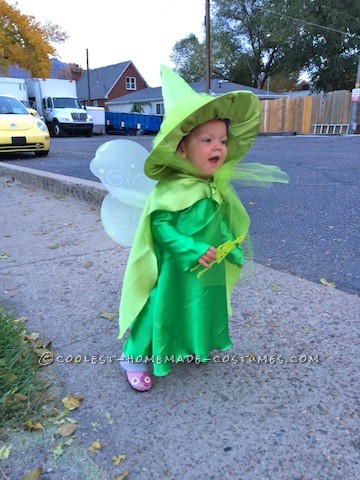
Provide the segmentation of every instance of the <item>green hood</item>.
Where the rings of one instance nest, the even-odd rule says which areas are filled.
[[[253,93],[246,91],[231,92],[220,96],[215,96],[207,94],[198,94],[180,77],[170,69],[163,65],[161,69],[162,83],[162,89],[165,113],[161,128],[154,140],[152,149],[145,163],[144,170],[146,175],[152,179],[159,180],[175,170],[194,175],[194,168],[179,155],[176,150],[182,138],[190,133],[193,128],[215,118],[228,119],[230,123],[228,134],[227,148],[228,152],[225,162],[233,166],[243,158],[251,147],[257,134],[261,119],[262,110],[260,101]]]

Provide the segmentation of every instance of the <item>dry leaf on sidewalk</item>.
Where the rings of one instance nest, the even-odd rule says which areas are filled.
[[[0,448],[0,460],[5,460],[9,458],[12,446],[12,445],[9,446],[3,445]]]
[[[62,399],[62,404],[63,402],[64,407],[70,410],[75,410],[73,409],[79,408],[81,400],[83,399],[83,397],[79,395],[68,395]]]
[[[336,288],[336,286],[333,282],[329,282],[324,278],[323,277],[319,279],[322,284],[331,288]]]
[[[103,319],[104,318],[111,320],[117,317],[118,317],[118,313],[111,313],[107,312],[104,312],[100,313],[100,315]]]
[[[38,468],[26,475],[20,478],[19,480],[37,480],[39,479],[41,474],[43,470],[43,468],[42,467],[38,467]]]
[[[98,440],[92,443],[88,450],[91,452],[98,453],[102,447],[102,443]]]
[[[31,420],[30,420],[24,423],[24,425],[25,429],[30,430],[39,430],[44,428],[44,426],[39,422],[34,422]]]
[[[126,455],[116,455],[118,456],[114,456],[112,459],[115,466],[118,466],[122,461],[126,459]]]
[[[129,475],[130,471],[128,470],[125,471],[114,477],[113,478],[112,480],[123,480]]]
[[[77,428],[77,425],[73,423],[66,422],[60,426],[57,430],[57,433],[62,436],[69,436],[73,434]]]

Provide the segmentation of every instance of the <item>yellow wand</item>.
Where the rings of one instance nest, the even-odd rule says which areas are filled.
[[[228,240],[216,248],[216,256],[214,261],[209,264],[211,268],[214,263],[218,264],[232,251],[236,244],[238,244],[242,242],[245,238],[244,236],[239,236],[234,240],[232,241]],[[197,278],[200,278],[205,272],[209,270],[209,268],[205,268],[198,272],[197,274]],[[191,268],[189,272],[192,272],[198,269],[201,265],[199,264],[196,266]]]

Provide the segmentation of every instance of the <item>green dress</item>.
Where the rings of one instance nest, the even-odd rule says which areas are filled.
[[[206,361],[213,349],[224,350],[231,347],[228,328],[228,298],[226,284],[225,261],[215,265],[199,278],[197,276],[198,270],[190,272],[190,269],[198,265],[197,260],[212,246],[217,246],[228,240],[234,240],[235,236],[229,229],[225,206],[220,204],[210,197],[201,199],[188,208],[180,211],[154,210],[150,216],[150,223],[157,263],[158,273],[157,283],[151,291],[146,303],[132,325],[130,333],[124,347],[124,354],[133,359],[148,357],[152,359],[155,375],[160,376],[168,374],[171,370],[171,362],[184,360],[188,354],[195,353],[201,361]],[[228,254],[226,261],[239,266],[244,264],[244,257],[241,249],[237,247]]]

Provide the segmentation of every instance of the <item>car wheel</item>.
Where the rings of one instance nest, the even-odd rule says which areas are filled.
[[[53,123],[53,128],[52,128],[54,136],[57,137],[62,136],[63,134],[63,130],[58,121],[56,120],[54,120]]]

